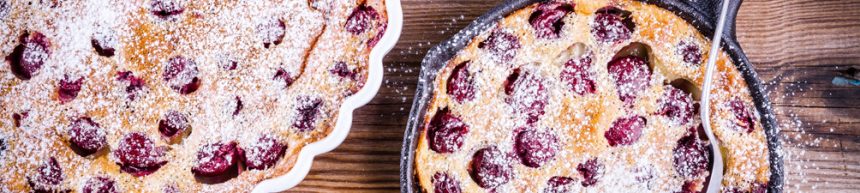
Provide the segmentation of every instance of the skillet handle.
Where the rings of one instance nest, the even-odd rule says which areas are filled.
[[[719,17],[720,7],[722,0],[692,0],[690,1],[681,1],[686,3],[704,15],[708,21],[713,25],[716,26],[718,17]],[[729,0],[729,7],[728,12],[726,15],[726,22],[724,28],[724,35],[731,39],[736,39],[735,30],[736,17],[743,0]]]

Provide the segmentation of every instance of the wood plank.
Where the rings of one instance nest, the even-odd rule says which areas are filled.
[[[739,41],[765,84],[782,130],[784,146],[787,192],[857,192],[860,188],[860,88],[835,86],[830,83],[838,71],[853,66],[860,66],[860,0],[745,0],[739,14],[737,24]],[[316,160],[308,177],[290,192],[399,192],[399,162],[403,133],[414,93],[421,60],[428,49],[451,36],[485,11],[498,4],[501,0],[404,0],[405,26],[400,41],[385,59],[386,81],[376,98],[368,105],[355,111],[353,128],[346,141],[333,152],[321,155]]]

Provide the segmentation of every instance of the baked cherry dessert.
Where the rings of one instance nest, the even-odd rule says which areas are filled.
[[[712,144],[704,134],[698,111],[704,72],[704,58],[711,54],[718,54],[717,64],[721,74],[711,95],[712,128],[720,143],[726,165],[723,181],[724,192],[765,192],[771,172],[765,132],[745,81],[727,53],[707,53],[711,42],[690,24],[672,12],[644,2],[627,0],[608,1],[552,0],[538,2],[509,14],[484,31],[480,32],[441,69],[435,79],[415,152],[415,172],[419,187],[425,192],[546,192],[702,192],[709,181],[712,165]]]
[[[103,1],[16,1],[0,0],[0,16],[4,32],[0,38],[0,154],[0,192],[248,192],[261,181],[284,175],[293,168],[299,152],[307,145],[326,137],[334,128],[339,109],[347,98],[363,87],[368,76],[369,54],[387,29],[386,0],[338,1],[246,1],[210,2],[179,0]],[[457,127],[444,130],[446,138],[460,131]]]

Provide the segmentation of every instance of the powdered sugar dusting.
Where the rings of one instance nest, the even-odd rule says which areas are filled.
[[[509,14],[484,31],[453,38],[474,38],[448,62],[435,77],[430,84],[434,88],[423,124],[446,108],[470,127],[460,150],[452,153],[429,151],[431,145],[423,135],[418,140],[415,161],[419,184],[426,190],[433,190],[437,185],[430,180],[433,174],[446,173],[460,180],[464,192],[541,192],[550,186],[549,179],[557,177],[568,177],[577,184],[564,186],[573,191],[626,192],[633,190],[648,192],[699,191],[709,175],[706,167],[709,159],[702,156],[710,143],[698,136],[697,126],[702,122],[687,117],[695,114],[692,101],[702,80],[700,65],[688,64],[685,59],[691,53],[677,51],[682,42],[708,47],[708,41],[690,25],[672,13],[640,2],[615,2],[609,8],[605,1],[574,1],[574,11],[561,19],[565,24],[559,31],[558,39],[547,40],[538,37],[537,31],[527,22],[537,5],[532,5]],[[732,128],[740,121],[726,105],[736,97],[751,107],[753,103],[742,77],[724,52],[719,54],[720,84],[712,93],[717,104],[711,107],[721,114],[717,117],[717,135],[722,141],[733,164],[727,166],[727,178],[722,182],[727,187],[747,191],[767,183],[770,173],[767,143],[758,113],[753,113],[754,132],[744,134]],[[483,178],[475,178],[476,156],[488,148],[497,149],[503,154],[516,154],[548,159],[545,163],[521,158],[503,161],[513,167],[510,180],[506,182],[482,179],[505,179],[494,175],[476,175]],[[552,157],[548,151],[518,153],[516,136],[524,126],[558,135],[559,151]],[[474,74],[475,100],[461,102],[443,89],[457,65],[469,60],[469,71]],[[517,39],[520,44],[514,56],[504,59],[488,45],[497,39]],[[517,117],[518,107],[535,108],[531,121],[504,118]],[[672,90],[676,80],[689,81],[694,87]],[[539,137],[533,144],[552,144],[552,137]],[[612,21],[596,19],[598,15],[612,15]],[[526,106],[510,102],[514,99],[527,101]],[[514,38],[501,38],[500,32],[512,34]],[[615,61],[623,61],[616,70],[610,65]],[[584,65],[581,59],[590,57],[591,65]],[[593,80],[593,85],[581,83],[588,79]],[[535,101],[545,101],[544,107]],[[516,92],[528,93],[517,97]]]
[[[21,192],[28,190],[27,176],[32,176],[39,164],[53,155],[68,177],[58,186],[79,191],[84,181],[94,175],[109,177],[122,189],[159,192],[169,186],[183,192],[230,192],[248,189],[261,180],[285,173],[291,168],[297,152],[306,144],[324,137],[333,128],[337,110],[344,99],[362,86],[365,79],[371,39],[378,36],[387,18],[384,1],[313,1],[314,8],[306,1],[265,1],[233,2],[176,0],[112,1],[105,0],[25,2],[0,0],[1,31],[0,52],[5,59],[20,45],[21,60],[32,74],[26,80],[14,75],[8,65],[0,69],[0,102],[3,106],[0,135],[8,148],[0,159],[0,168],[11,171],[0,174],[0,191]],[[281,161],[264,170],[248,172],[226,182],[205,185],[195,179],[190,169],[197,162],[196,153],[206,144],[235,141],[239,147],[253,147],[262,134],[275,136],[291,145]],[[302,125],[312,131],[298,132],[292,121],[300,106],[298,97],[311,96],[321,101],[312,124]],[[89,139],[94,135],[105,136],[108,153],[96,153],[86,157],[72,153],[67,142]],[[376,17],[368,17],[367,29],[356,35],[346,30],[347,17],[358,7],[375,12]],[[94,132],[68,133],[70,122],[80,117],[90,117],[99,129]],[[330,60],[343,61],[356,74],[354,79],[344,79],[327,72],[335,63]],[[165,126],[185,129],[181,135],[163,137],[158,124],[163,120]],[[21,37],[30,37],[37,33],[43,34],[48,43],[22,43]],[[278,69],[288,73],[293,83],[286,85],[273,79]],[[76,83],[82,79],[79,87],[69,83],[77,93],[58,91],[62,81]],[[141,136],[132,140],[126,139],[132,132]],[[187,117],[167,116],[170,111]],[[34,63],[44,63],[36,69]],[[86,131],[96,127],[84,126]]]

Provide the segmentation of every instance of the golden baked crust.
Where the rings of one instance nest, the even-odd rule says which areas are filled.
[[[0,54],[6,58],[0,71],[0,160],[0,192],[30,192],[39,169],[52,159],[56,160],[61,171],[61,182],[48,188],[58,191],[82,192],[90,179],[102,177],[115,181],[114,188],[121,192],[165,192],[172,189],[182,192],[247,192],[260,181],[285,174],[291,169],[299,152],[305,145],[323,138],[332,130],[343,100],[360,89],[367,78],[368,55],[385,30],[387,19],[385,0],[351,0],[347,1],[313,0],[222,1],[154,0],[110,1],[98,0],[76,1],[38,1],[0,0]],[[249,149],[260,146],[257,141],[265,134],[288,146],[272,166],[257,170],[241,167],[238,175],[224,182],[204,183],[191,170],[198,162],[198,151],[206,144],[235,142],[247,154]],[[156,146],[168,149],[162,159],[167,163],[150,174],[137,177],[120,168],[116,152],[123,137],[134,132],[144,133]],[[106,140],[104,147],[92,154],[82,154],[71,149],[71,123],[86,117],[97,124]],[[14,70],[17,48],[36,35],[42,34],[49,43],[42,65],[29,76]],[[175,88],[165,75],[171,59],[181,57],[196,64],[196,76],[180,73],[175,79],[196,78],[197,88]],[[178,137],[167,138],[159,130],[159,122],[172,110],[186,115],[190,127]],[[62,80],[83,80],[71,100],[59,87]],[[113,46],[114,53],[107,56],[95,50],[95,39]],[[134,88],[127,72],[144,83]],[[25,51],[24,57],[41,57]],[[312,112],[308,120],[302,112]]]
[[[653,5],[630,0],[596,1],[569,0],[534,4],[513,12],[500,20],[492,27],[476,36],[441,69],[434,82],[434,89],[416,149],[415,170],[419,185],[426,192],[505,192],[551,192],[549,183],[562,183],[568,192],[696,192],[704,188],[709,169],[695,174],[681,174],[675,162],[686,154],[678,150],[686,136],[697,138],[696,126],[701,124],[696,110],[688,122],[679,124],[661,113],[662,103],[671,88],[679,89],[697,101],[705,70],[703,58],[707,58],[710,42],[691,25],[673,13]],[[712,128],[720,142],[726,165],[724,191],[746,192],[764,191],[770,175],[766,137],[743,77],[726,53],[720,52],[712,97]],[[628,104],[620,99],[614,76],[608,68],[608,63],[629,55],[637,55],[632,48],[644,48],[651,75],[644,89]],[[558,146],[557,151],[538,167],[527,166],[514,143],[523,129],[554,133],[557,140],[537,140],[545,146]],[[635,25],[628,38],[613,42],[600,41],[592,30],[598,13],[623,15],[628,10],[630,19]],[[564,16],[557,37],[540,37],[530,21],[542,5],[565,3],[573,5],[573,10]],[[521,85],[544,88],[527,91],[529,100],[539,100],[542,95],[547,96],[537,120],[524,119],[520,113],[533,111],[518,109],[506,86],[529,73],[543,84],[530,81]],[[491,179],[483,188],[474,175],[476,156],[492,146],[508,157],[488,162],[498,166],[488,170],[505,170],[504,165],[510,166],[508,179]],[[577,93],[562,77],[569,61],[591,55],[591,65],[584,70],[594,82],[594,92]],[[624,145],[609,140],[614,122],[628,116],[641,116],[646,120],[639,139]],[[460,71],[459,67],[466,68],[472,82],[460,87],[472,87],[475,91],[463,101],[449,91],[452,74]],[[507,57],[492,50],[492,35],[497,32],[512,34],[518,42],[515,56]],[[467,125],[460,145],[455,145],[453,134],[464,130],[435,131],[432,121],[441,112],[460,119],[447,127],[456,128]],[[695,45],[699,62],[685,62],[682,45]],[[434,139],[443,140],[447,152],[432,149]],[[602,168],[592,171],[586,163],[594,159]],[[567,177],[571,182],[548,182],[553,177]],[[736,110],[748,113],[744,120],[737,119]],[[701,145],[710,146],[706,138],[698,137]],[[596,172],[596,182],[584,182],[595,178],[584,176]]]

